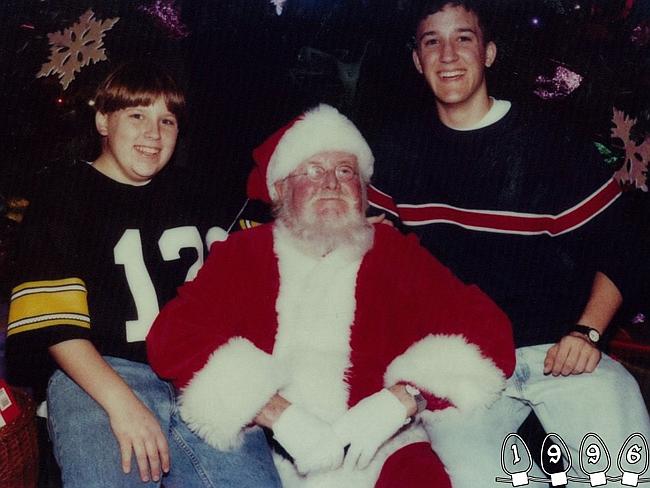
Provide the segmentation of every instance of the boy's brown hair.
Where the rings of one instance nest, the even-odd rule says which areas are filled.
[[[437,13],[441,11],[446,7],[461,7],[475,15],[482,33],[482,38],[484,47],[488,42],[494,41],[493,36],[492,18],[490,8],[489,1],[481,0],[422,0],[417,6],[415,11],[416,15],[412,18],[412,30],[413,35],[411,48],[417,47],[417,42],[415,35],[421,22],[429,16]]]
[[[148,62],[129,62],[119,66],[108,75],[98,88],[95,97],[95,110],[103,114],[107,114],[131,107],[140,106],[147,106],[153,104],[157,98],[162,97],[169,111],[175,115],[180,126],[182,126],[185,118],[185,96],[183,92],[169,73],[158,65]]]

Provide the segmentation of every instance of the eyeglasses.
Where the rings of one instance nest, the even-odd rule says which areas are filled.
[[[352,180],[358,174],[351,165],[345,164],[341,164],[332,169],[326,169],[317,164],[309,164],[305,172],[289,175],[284,179],[301,176],[307,176],[312,182],[319,182],[323,180],[327,174],[333,171],[336,177],[339,182],[346,182]]]

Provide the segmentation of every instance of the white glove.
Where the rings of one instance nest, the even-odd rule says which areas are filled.
[[[330,424],[292,403],[279,417],[272,426],[274,437],[293,458],[298,472],[304,475],[311,472],[332,470],[337,468],[342,464],[344,453],[344,446],[335,433]]]
[[[382,390],[363,399],[335,422],[333,426],[334,430],[344,445],[350,445],[346,454],[344,464],[345,469],[363,469],[367,467],[381,445],[393,436],[406,422],[407,409],[396,396],[386,389]]]

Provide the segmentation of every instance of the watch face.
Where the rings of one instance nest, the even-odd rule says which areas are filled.
[[[405,387],[406,392],[412,396],[415,396],[421,393],[420,390],[413,386],[409,384],[406,384]]]
[[[600,335],[598,331],[592,329],[588,332],[588,336],[591,341],[595,343],[599,341],[600,337]]]

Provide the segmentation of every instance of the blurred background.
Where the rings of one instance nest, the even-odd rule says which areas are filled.
[[[323,100],[332,103],[370,130],[393,112],[420,104],[429,94],[412,66],[409,43],[411,33],[410,16],[417,0],[3,0],[0,10],[0,193],[6,197],[28,194],[32,175],[41,168],[75,158],[92,159],[97,148],[89,103],[95,86],[115,64],[125,60],[151,58],[169,67],[186,87],[190,104],[190,123],[183,136],[176,161],[200,175],[207,186],[235,193],[250,165],[249,151],[275,128],[308,106]],[[634,134],[643,138],[650,119],[650,2],[643,0],[492,0],[499,59],[490,72],[490,91],[498,97],[547,105],[559,113],[558,123],[571,123],[608,146],[613,106],[638,120]],[[35,77],[51,56],[48,35],[69,28],[91,8],[96,22],[119,18],[102,36],[106,59],[82,66],[65,90],[56,75]]]

